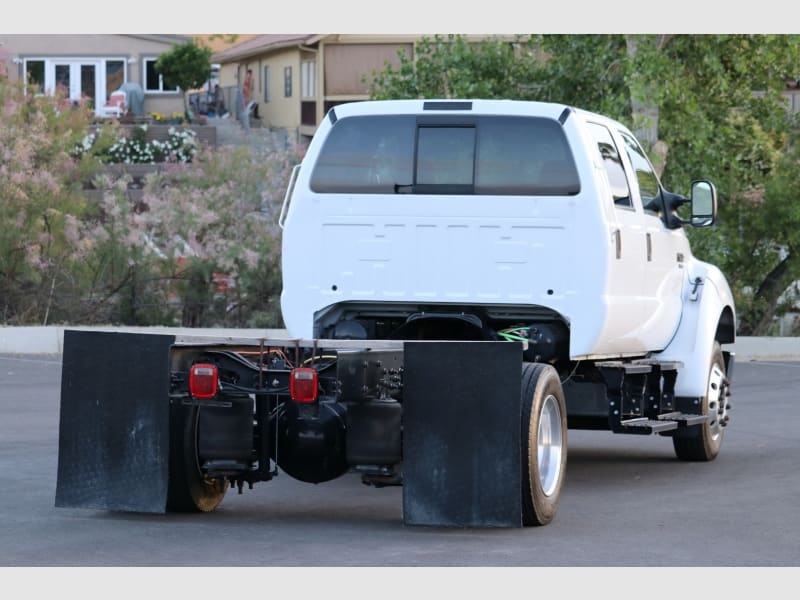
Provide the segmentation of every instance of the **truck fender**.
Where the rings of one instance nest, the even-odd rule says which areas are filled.
[[[735,342],[735,316],[733,296],[727,281],[717,267],[700,261],[694,261],[687,266],[688,280],[682,292],[683,309],[680,322],[675,334],[663,351],[653,354],[652,358],[667,361],[677,361],[683,364],[679,370],[674,392],[677,397],[702,397],[706,394],[707,381],[715,340],[722,344]]]

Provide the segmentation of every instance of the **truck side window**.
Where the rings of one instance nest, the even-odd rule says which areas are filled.
[[[620,135],[625,143],[628,155],[635,172],[643,208],[648,211],[658,212],[662,209],[660,187],[659,181],[654,169],[641,147],[635,139],[625,132],[619,131]]]
[[[629,208],[633,207],[628,181],[621,161],[621,157],[610,131],[603,125],[589,122],[588,125],[603,160],[603,165],[607,173],[615,206]]]

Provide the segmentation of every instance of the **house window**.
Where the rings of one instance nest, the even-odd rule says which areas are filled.
[[[301,97],[306,98],[316,98],[316,89],[315,84],[316,80],[315,75],[315,61],[311,60],[301,62]]]
[[[35,93],[39,93],[43,92],[45,84],[45,60],[26,60],[25,65],[25,69],[27,76],[27,83],[32,85]]]
[[[145,92],[177,92],[178,90],[177,86],[172,86],[165,82],[162,76],[156,71],[155,67],[156,59],[144,59],[145,79]]]
[[[284,97],[292,97],[292,66],[288,66],[284,68]]]
[[[120,88],[120,86],[124,83],[125,71],[125,63],[121,60],[106,60],[105,64],[106,78],[106,100],[110,99],[110,94]]]
[[[263,69],[263,99],[265,103],[269,101],[269,66],[265,66]]]

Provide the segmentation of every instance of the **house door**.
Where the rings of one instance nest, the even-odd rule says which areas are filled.
[[[55,61],[51,63],[46,76],[45,86],[52,91],[62,90],[71,103],[79,102],[90,103],[91,107],[96,107],[97,98],[102,96],[99,92],[99,83],[98,79],[99,63],[95,61],[69,60],[71,61]]]

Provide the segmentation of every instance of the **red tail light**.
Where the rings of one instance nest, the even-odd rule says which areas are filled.
[[[189,383],[190,394],[194,397],[200,399],[208,399],[212,398],[217,394],[218,388],[218,371],[215,365],[207,363],[196,363],[190,368]]]
[[[290,394],[293,401],[300,403],[311,403],[316,400],[318,392],[318,375],[315,369],[307,367],[299,367],[292,370],[290,377]]]

